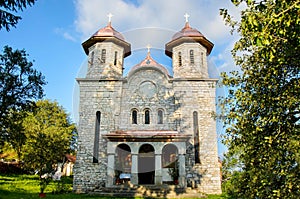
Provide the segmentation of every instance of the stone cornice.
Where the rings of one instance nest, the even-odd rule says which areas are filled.
[[[123,78],[76,78],[76,81],[79,82],[103,82],[108,81],[106,82],[113,81],[118,81],[127,82],[127,79]]]
[[[107,139],[111,141],[134,142],[180,142],[184,142],[188,141],[191,137],[193,135],[185,134],[181,134],[175,131],[115,131],[117,132],[113,132],[106,134],[102,135],[102,137]]]
[[[188,81],[196,81],[211,82],[216,82],[220,79],[210,78],[173,78],[168,81],[173,82]]]

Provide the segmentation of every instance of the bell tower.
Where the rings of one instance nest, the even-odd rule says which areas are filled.
[[[100,29],[95,33],[87,40],[82,44],[85,52],[88,56],[88,65],[87,78],[118,78],[122,77],[123,73],[123,59],[131,54],[130,48],[131,48],[130,44],[126,42],[122,34],[121,34],[113,28],[111,24],[111,20],[112,14],[108,14],[109,19],[108,24],[105,28]]]
[[[85,52],[88,56],[88,67],[86,77],[76,79],[78,83],[80,91],[79,100],[79,112],[78,135],[80,138],[78,141],[78,150],[76,162],[74,166],[74,180],[73,188],[78,192],[84,192],[90,189],[90,187],[102,187],[111,182],[107,176],[112,176],[113,171],[107,164],[107,142],[102,136],[119,128],[120,120],[120,111],[122,95],[123,79],[123,62],[124,58],[131,54],[130,48],[130,44],[126,42],[122,34],[116,31],[111,24],[111,14],[108,14],[109,20],[107,26],[99,30],[88,39],[82,45]],[[94,176],[87,180],[86,176]]]
[[[196,29],[191,28],[188,19],[189,15],[185,13],[185,25],[180,31],[173,35],[172,40],[165,45],[165,51],[166,55],[172,58],[173,74],[173,88],[176,110],[174,114],[175,119],[177,117],[180,122],[180,133],[183,134],[191,135],[191,139],[187,142],[186,159],[192,160],[186,166],[186,175],[191,177],[191,179],[202,192],[209,193],[221,193],[220,170],[218,160],[217,143],[216,122],[212,116],[211,113],[216,111],[215,97],[217,79],[213,79],[209,78],[208,71],[207,57],[210,53],[214,45],[200,32]]]
[[[208,78],[208,74],[207,57],[210,53],[214,45],[208,40],[205,37],[202,33],[195,29],[191,28],[188,19],[189,15],[185,13],[185,25],[182,30],[178,32],[173,36],[171,41],[165,45],[165,51],[166,55],[172,58],[174,78]]]

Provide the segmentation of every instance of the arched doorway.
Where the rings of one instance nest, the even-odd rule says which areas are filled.
[[[141,146],[139,150],[138,163],[138,183],[141,184],[154,184],[155,172],[155,160],[154,149],[152,145],[148,144],[145,144]]]
[[[176,184],[178,183],[179,173],[178,151],[177,147],[175,145],[171,144],[168,144],[164,146],[162,150],[162,158],[163,176],[165,176],[165,179],[167,183],[172,183]]]
[[[119,144],[116,149],[115,158],[115,184],[119,184],[124,182],[130,180],[131,174],[131,163],[132,165],[131,156],[131,151],[130,147],[126,144]]]

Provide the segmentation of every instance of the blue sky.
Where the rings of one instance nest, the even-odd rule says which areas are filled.
[[[172,35],[183,28],[185,21],[184,14],[188,13],[190,16],[189,20],[192,27],[197,29],[201,32],[211,41],[215,44],[214,48],[209,58],[210,62],[210,71],[212,76],[216,78],[220,71],[229,71],[233,66],[233,64],[230,52],[236,37],[229,34],[229,28],[225,26],[221,16],[219,14],[219,8],[229,8],[232,13],[238,13],[237,9],[231,6],[230,0],[225,1],[215,0],[112,0],[108,1],[104,0],[38,0],[33,6],[26,9],[22,12],[18,13],[23,19],[13,28],[8,32],[0,30],[0,41],[1,51],[6,44],[16,49],[25,49],[29,56],[29,60],[34,61],[34,67],[44,74],[48,83],[45,87],[45,98],[55,100],[61,105],[73,116],[77,110],[73,108],[73,93],[76,86],[75,78],[80,76],[79,72],[85,65],[87,58],[80,44],[87,39],[95,32],[99,29],[107,25],[108,18],[107,17],[108,13],[113,13],[112,23],[113,27],[124,35],[126,39],[132,46],[132,55],[125,59],[125,68],[127,69],[140,62],[146,55],[146,45],[149,44],[153,47],[151,51],[155,59],[167,67],[171,65],[171,60],[164,55],[164,44],[171,40]]]

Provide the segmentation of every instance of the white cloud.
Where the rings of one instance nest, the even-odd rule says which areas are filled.
[[[63,28],[57,28],[53,31],[57,34],[62,35],[65,39],[75,42],[77,41],[76,37],[71,34]]]
[[[191,26],[197,29],[207,37],[211,41],[215,44],[215,46],[211,56],[213,61],[215,61],[219,70],[228,71],[233,65],[229,49],[237,38],[230,35],[230,30],[225,24],[219,13],[219,8],[228,8],[234,15],[238,14],[239,10],[233,6],[230,1],[208,0],[138,0],[138,6],[128,0],[75,0],[75,4],[77,13],[75,24],[77,30],[82,36],[82,42],[88,38],[99,29],[107,25],[108,19],[107,14],[111,13],[114,15],[112,19],[112,24],[115,29],[123,34],[128,42],[132,44],[132,51],[142,48],[145,48],[147,44],[151,44],[153,48],[164,50],[164,45],[168,42],[175,33],[183,28],[185,21],[183,15],[187,12],[190,16],[189,20]]]
[[[220,30],[221,26],[223,31],[219,31],[220,35],[227,30],[219,14],[219,9],[225,7],[229,7],[230,4],[219,0],[162,0],[141,0],[139,6],[135,6],[131,3],[127,3],[122,0],[112,0],[108,1],[104,0],[76,0],[75,4],[77,11],[77,18],[75,23],[78,31],[82,33],[84,38],[91,36],[97,29],[104,27],[107,23],[107,14],[111,12],[114,14],[113,20],[113,26],[121,32],[133,29],[147,27],[158,27],[164,29],[169,29],[180,30],[184,25],[184,19],[183,15],[187,12],[191,16],[190,19],[191,25],[204,33],[216,35],[213,28],[214,26]],[[218,39],[220,36],[214,36],[214,39]]]

